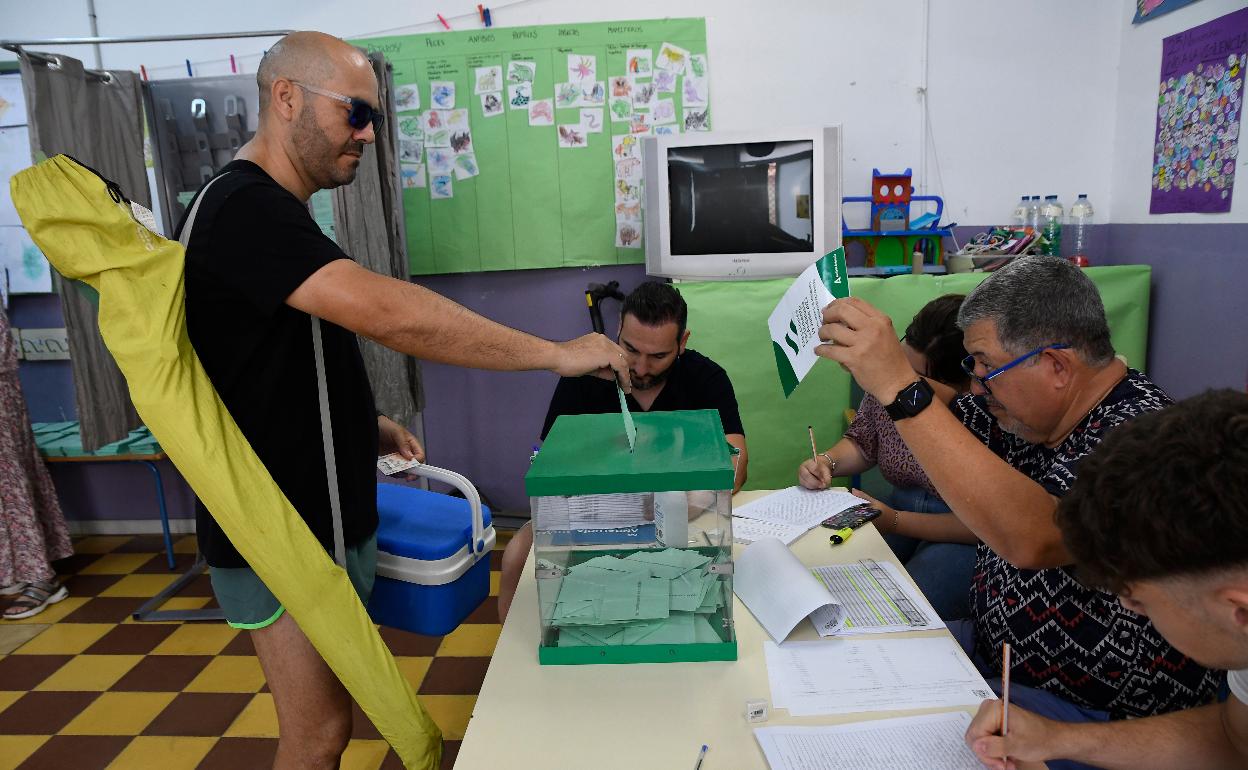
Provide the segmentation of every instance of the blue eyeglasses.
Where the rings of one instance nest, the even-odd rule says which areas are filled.
[[[336,100],[348,105],[347,123],[356,130],[362,130],[371,123],[375,132],[380,132],[384,122],[384,114],[366,101],[292,80],[292,83],[312,93]]]
[[[989,372],[983,378],[975,374],[975,369],[978,363],[974,357],[969,355],[962,360],[961,365],[964,372],[979,383],[988,394],[992,392],[987,382],[1046,350],[1057,350],[1070,348],[1070,344],[1052,344],[1039,347],[1013,360],[1008,363]]]

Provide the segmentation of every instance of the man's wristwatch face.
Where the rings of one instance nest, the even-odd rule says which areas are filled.
[[[934,391],[924,379],[920,379],[900,392],[894,402],[886,407],[886,411],[893,420],[899,420],[917,415],[930,404],[934,395]]]

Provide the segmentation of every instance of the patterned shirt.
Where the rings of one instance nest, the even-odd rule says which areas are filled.
[[[1002,641],[1013,645],[1012,681],[1051,692],[1081,707],[1110,712],[1111,718],[1144,717],[1208,703],[1221,683],[1221,673],[1205,669],[1170,646],[1146,617],[1123,608],[1114,595],[1084,586],[1077,579],[1073,567],[1027,570],[1016,568],[984,544],[979,543],[971,597],[978,655],[1000,670]],[[1029,443],[1002,431],[980,397],[963,396],[955,403],[954,414],[999,457],[1059,498],[1071,489],[1080,459],[1094,451],[1109,430],[1145,412],[1159,410],[1172,403],[1167,394],[1134,369],[1125,376],[1056,449]],[[1006,506],[997,515],[1011,515]]]
[[[877,465],[884,479],[898,489],[921,488],[938,497],[938,493],[900,435],[894,423],[878,400],[870,394],[866,394],[861,401],[853,421],[844,435],[856,444],[867,461]]]

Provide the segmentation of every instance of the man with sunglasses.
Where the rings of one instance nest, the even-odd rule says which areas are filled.
[[[260,110],[257,134],[200,194],[185,263],[188,336],[225,406],[283,492],[329,552],[334,548],[314,356],[312,317],[320,317],[347,571],[363,601],[371,591],[376,552],[376,459],[379,451],[420,456],[420,447],[405,429],[377,413],[355,336],[362,335],[408,355],[449,364],[499,370],[548,369],[562,375],[614,375],[628,389],[628,362],[621,347],[596,333],[558,344],[501,326],[415,284],[382,276],[360,267],[315,225],[306,206],[312,193],[350,183],[383,121],[372,64],[360,50],[325,34],[299,31],[285,37],[268,50],[257,71]],[[248,630],[274,698],[280,732],[276,768],[336,768],[352,732],[351,697],[275,597],[248,566],[202,504],[196,504],[199,549],[208,561],[214,591],[230,625]]]
[[[955,400],[949,409],[933,403],[932,390],[909,366],[888,316],[858,298],[839,300],[825,308],[819,353],[848,367],[862,388],[885,404],[904,440],[953,511],[979,539],[970,622],[949,625],[989,678],[1000,674],[1002,642],[1012,644],[1012,697],[1030,710],[1072,722],[1146,716],[1198,705],[1212,696],[1221,679],[1173,649],[1144,617],[1122,607],[1113,595],[1082,585],[1068,567],[1074,562],[1053,519],[1057,502],[1073,485],[1080,461],[1117,425],[1171,403],[1162,390],[1115,357],[1101,299],[1094,284],[1076,267],[1059,258],[1019,258],[992,275],[967,296],[959,313],[972,381],[971,393]]]

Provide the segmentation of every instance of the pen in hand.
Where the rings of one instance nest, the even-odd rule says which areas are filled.
[[[810,440],[812,454],[812,458],[817,464],[818,460],[817,446],[813,432],[813,426],[808,425],[808,432]]]

